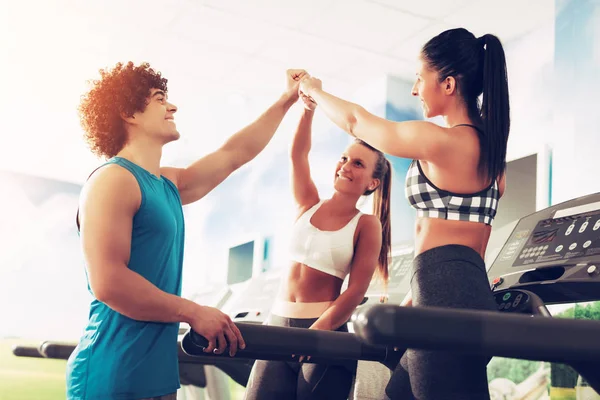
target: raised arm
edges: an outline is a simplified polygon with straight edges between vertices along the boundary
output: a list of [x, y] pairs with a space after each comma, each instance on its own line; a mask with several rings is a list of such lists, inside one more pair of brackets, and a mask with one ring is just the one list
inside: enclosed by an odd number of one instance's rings
[[324, 91], [320, 81], [313, 77], [305, 77], [300, 83], [300, 91], [314, 100], [332, 122], [349, 134], [366, 142], [384, 153], [405, 158], [424, 160], [435, 162], [443, 161], [444, 157], [456, 146], [456, 140], [452, 141], [447, 129], [426, 121], [417, 121], [395, 122], [377, 116], [369, 112], [360, 105], [344, 100]]
[[96, 299], [121, 314], [135, 320], [161, 322], [186, 322], [207, 332], [211, 338], [211, 352], [218, 339], [220, 350], [226, 347], [225, 336], [234, 346], [241, 337], [237, 328], [226, 315], [215, 309], [199, 305], [191, 301], [163, 291], [139, 274], [128, 268], [130, 253], [133, 218], [141, 203], [141, 193], [135, 177], [121, 166], [109, 165], [100, 169], [88, 180], [81, 195], [79, 219], [82, 246], [91, 289]]
[[299, 209], [299, 216], [320, 201], [317, 189], [311, 177], [309, 161], [308, 157], [311, 147], [312, 125], [316, 104], [308, 99], [302, 98], [305, 106], [294, 136], [290, 150], [291, 166], [291, 179], [293, 195]]
[[269, 143], [290, 107], [298, 100], [298, 87], [299, 81], [306, 73], [302, 70], [288, 70], [286, 74], [287, 86], [283, 95], [256, 120], [229, 138], [219, 149], [195, 162], [186, 168], [162, 168], [161, 173], [173, 181], [179, 189], [183, 204], [189, 204], [202, 198], [236, 170], [257, 156]]
[[360, 228], [358, 240], [355, 250], [347, 289], [342, 293], [311, 327], [311, 329], [335, 330], [348, 321], [352, 314], [363, 299], [366, 292], [371, 282], [374, 272], [377, 266], [382, 243], [382, 229], [381, 224], [377, 217], [370, 215], [365, 215], [360, 218], [359, 224]]

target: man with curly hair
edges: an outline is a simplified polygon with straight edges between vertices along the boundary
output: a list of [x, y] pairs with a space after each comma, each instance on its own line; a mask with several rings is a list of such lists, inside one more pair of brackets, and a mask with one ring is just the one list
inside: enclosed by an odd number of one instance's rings
[[92, 152], [109, 160], [91, 174], [82, 191], [77, 219], [85, 262], [89, 289], [93, 295], [88, 324], [67, 365], [67, 395], [69, 399], [174, 399], [179, 386], [177, 341], [179, 322], [185, 322], [210, 341], [206, 352], [222, 353], [228, 345], [232, 356], [245, 344], [240, 332], [228, 316], [214, 308], [200, 305], [181, 297], [184, 232], [183, 206], [201, 199], [237, 169], [251, 160], [268, 144], [289, 108], [297, 101], [299, 80], [306, 74], [303, 70], [287, 70], [287, 87], [279, 99], [251, 124], [229, 138], [219, 149], [184, 168], [161, 167], [162, 147], [180, 137], [173, 119], [177, 109], [167, 98], [167, 80], [147, 64], [136, 66], [132, 62], [101, 71], [101, 77], [83, 98], [80, 107], [81, 122]]

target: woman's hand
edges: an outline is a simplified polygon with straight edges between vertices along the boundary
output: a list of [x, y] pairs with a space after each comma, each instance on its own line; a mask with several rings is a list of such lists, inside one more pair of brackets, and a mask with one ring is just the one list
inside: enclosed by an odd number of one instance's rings
[[318, 90], [322, 89], [322, 81], [317, 78], [313, 77], [309, 75], [303, 75], [300, 81], [299, 90], [301, 96], [303, 94], [310, 98], [311, 98], [311, 94], [313, 90]]

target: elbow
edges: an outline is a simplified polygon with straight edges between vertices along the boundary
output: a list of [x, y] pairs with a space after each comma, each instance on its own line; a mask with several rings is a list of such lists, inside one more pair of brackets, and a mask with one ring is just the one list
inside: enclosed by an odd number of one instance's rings
[[91, 287], [92, 292], [95, 299], [112, 309], [125, 316], [132, 319], [137, 320], [141, 319], [139, 314], [139, 310], [131, 306], [128, 301], [124, 297], [125, 293], [113, 284], [97, 284]]
[[308, 156], [309, 152], [301, 149], [292, 149], [289, 154], [290, 160], [292, 163], [297, 162], [308, 159]]
[[228, 169], [230, 173], [237, 170], [243, 166], [247, 163], [252, 160], [253, 157], [249, 157], [243, 156], [245, 157], [235, 158], [230, 161], [230, 164]]
[[92, 293], [97, 300], [103, 303], [107, 304], [112, 303], [115, 297], [115, 293], [114, 286], [104, 283], [97, 282], [90, 285]]
[[118, 279], [111, 279], [107, 277], [96, 277], [90, 276], [90, 287], [93, 294], [94, 298], [101, 302], [110, 306], [114, 305], [114, 303], [119, 301], [120, 295], [120, 285], [117, 285]]
[[356, 106], [354, 109], [347, 113], [345, 117], [344, 126], [345, 124], [345, 129], [348, 133], [354, 137], [358, 137], [356, 128], [365, 110], [360, 106]]
[[106, 260], [91, 262], [88, 265], [87, 274], [89, 281], [89, 287], [94, 298], [114, 309], [119, 307], [122, 303], [126, 303], [126, 298], [128, 294], [127, 274], [124, 272], [128, 270], [126, 262], [121, 263], [121, 261], [107, 259]]
[[226, 161], [228, 175], [233, 172], [240, 168], [255, 158], [258, 152], [251, 148], [246, 147], [246, 148], [237, 150], [233, 149], [227, 149], [227, 156]]
[[357, 307], [362, 303], [365, 298], [366, 293], [368, 288], [349, 288], [346, 290], [348, 293], [349, 298], [350, 296], [350, 302], [353, 310]]

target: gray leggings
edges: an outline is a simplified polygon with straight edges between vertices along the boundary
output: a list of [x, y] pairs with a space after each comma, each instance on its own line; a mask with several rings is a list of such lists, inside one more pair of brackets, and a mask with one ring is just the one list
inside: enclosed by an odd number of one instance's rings
[[[332, 365], [293, 362], [257, 360], [254, 364], [246, 389], [245, 400], [287, 400], [322, 399], [326, 400], [347, 399], [349, 394], [356, 368], [356, 361]], [[268, 324], [279, 326], [303, 328], [308, 328], [318, 319], [297, 319], [287, 318], [271, 315]], [[347, 331], [347, 327], [343, 325], [337, 331]]]
[[[458, 245], [446, 245], [429, 250], [417, 256], [414, 260], [411, 283], [413, 306], [429, 306], [497, 311], [497, 307], [488, 282], [485, 264], [478, 253], [469, 247]], [[408, 349], [393, 373], [386, 389], [386, 394], [392, 399], [442, 400], [446, 399], [459, 400], [485, 400], [490, 398], [489, 394], [486, 369], [489, 358], [441, 351], [412, 350]]]

